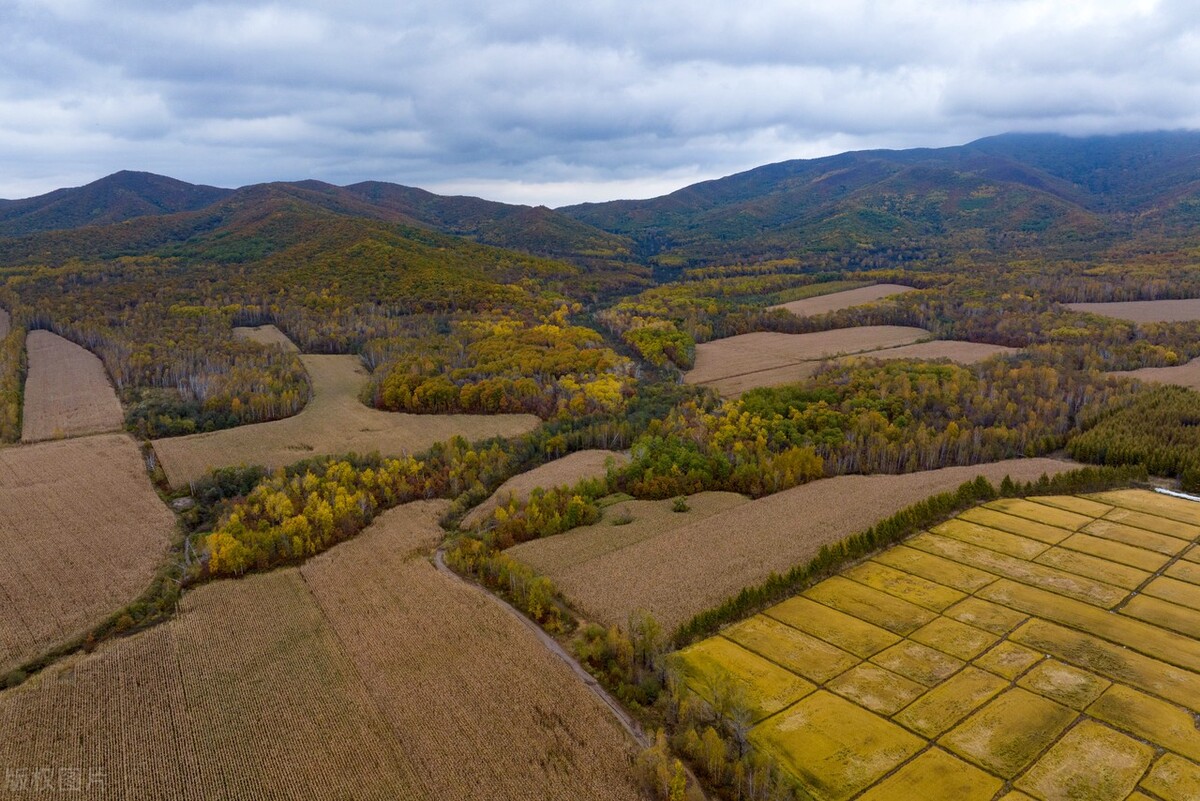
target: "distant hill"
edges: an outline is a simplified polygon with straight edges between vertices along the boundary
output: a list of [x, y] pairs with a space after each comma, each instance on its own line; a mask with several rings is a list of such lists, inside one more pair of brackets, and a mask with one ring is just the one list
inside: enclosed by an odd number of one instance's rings
[[643, 257], [668, 266], [802, 255], [836, 254], [841, 264], [885, 254], [884, 261], [948, 249], [969, 253], [1017, 253], [1035, 249], [1042, 254], [1075, 257], [1095, 254], [1117, 242], [1136, 236], [1167, 237], [1192, 232], [1200, 190], [1200, 132], [1167, 132], [1077, 139], [1058, 135], [1002, 135], [951, 148], [853, 152], [820, 159], [783, 162], [687, 187], [657, 199], [572, 205], [557, 210], [589, 225], [632, 238]]
[[[189, 225], [199, 219], [209, 219], [208, 225], [218, 225], [236, 209], [243, 210], [270, 197], [281, 203], [288, 199], [340, 215], [370, 219], [428, 229], [508, 249], [590, 265], [631, 266], [632, 241], [625, 237], [606, 232], [546, 208], [507, 204], [471, 197], [441, 196], [418, 189], [387, 183], [369, 181], [344, 188], [314, 180], [255, 185], [233, 190], [194, 185], [150, 173], [122, 171], [82, 187], [63, 189], [25, 200], [0, 200], [0, 238], [115, 224], [144, 217], [159, 217], [185, 212], [199, 212], [201, 217], [183, 221], [180, 231], [173, 220], [162, 225], [137, 226], [131, 241], [147, 236], [152, 240], [186, 238]], [[65, 234], [64, 242], [80, 239]]]
[[60, 189], [40, 196], [19, 200], [0, 200], [0, 236], [11, 236], [53, 230], [112, 224], [139, 217], [163, 215], [201, 209], [231, 194], [232, 190], [196, 185], [145, 172], [121, 171], [81, 187]]

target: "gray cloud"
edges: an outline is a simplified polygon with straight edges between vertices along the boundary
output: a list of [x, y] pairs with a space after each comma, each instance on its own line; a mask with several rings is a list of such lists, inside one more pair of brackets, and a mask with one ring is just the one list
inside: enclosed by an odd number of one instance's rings
[[144, 169], [219, 185], [309, 177], [344, 183], [371, 178], [523, 202], [559, 203], [653, 194], [762, 163], [863, 147], [940, 146], [1013, 129], [1088, 133], [1200, 126], [1200, 12], [1187, 0], [1123, 0], [1065, 3], [1055, 0], [845, 0], [837, 4], [790, 0], [744, 0], [707, 7], [692, 1], [562, 3], [543, 0], [342, 3], [325, 0], [160, 3], [149, 0], [0, 0], [0, 196], [16, 197], [87, 181], [121, 168]]

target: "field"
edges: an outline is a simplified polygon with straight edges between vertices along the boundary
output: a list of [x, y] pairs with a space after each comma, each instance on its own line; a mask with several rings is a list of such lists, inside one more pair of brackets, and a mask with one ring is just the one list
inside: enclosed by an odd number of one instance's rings
[[1184, 364], [1168, 367], [1155, 367], [1109, 373], [1116, 377], [1128, 377], [1147, 382], [1176, 385], [1195, 390], [1200, 390], [1200, 359], [1194, 359]]
[[609, 464], [620, 467], [628, 463], [629, 457], [619, 452], [602, 450], [586, 450], [573, 453], [513, 477], [500, 486], [489, 498], [469, 512], [461, 522], [461, 528], [473, 528], [487, 520], [498, 506], [512, 498], [522, 500], [528, 498], [531, 491], [536, 488], [550, 488], [573, 485], [584, 479], [605, 477]]
[[419, 415], [381, 412], [364, 406], [357, 397], [368, 376], [356, 356], [305, 355], [301, 358], [312, 382], [313, 397], [298, 416], [226, 430], [157, 440], [152, 444], [172, 486], [181, 487], [197, 479], [213, 468], [253, 463], [275, 469], [313, 456], [376, 451], [388, 456], [416, 452], [459, 434], [472, 441], [495, 436], [513, 436], [533, 430], [541, 421], [531, 415]]
[[793, 383], [812, 376], [825, 359], [853, 355], [866, 358], [935, 360], [944, 358], [963, 364], [971, 364], [999, 354], [1014, 353], [1016, 349], [993, 345], [958, 341], [917, 341], [929, 335], [924, 329], [893, 326], [867, 326], [807, 334], [755, 333], [735, 336], [698, 345], [696, 352], [696, 367], [685, 375], [685, 382], [711, 387], [728, 398], [755, 388]]
[[1072, 310], [1100, 315], [1101, 316], [1141, 323], [1187, 321], [1200, 320], [1200, 299], [1169, 299], [1165, 300], [1115, 302], [1103, 303], [1078, 303], [1066, 304]]
[[61, 642], [80, 635], [138, 596], [147, 587], [168, 546], [174, 527], [174, 517], [156, 495], [146, 475], [137, 446], [125, 435], [112, 434], [0, 449], [0, 609], [0, 675]]
[[30, 442], [120, 430], [125, 422], [121, 406], [100, 360], [85, 349], [51, 332], [38, 330], [29, 332], [26, 341], [28, 352], [28, 372], [25, 389], [22, 442]]
[[910, 291], [914, 291], [914, 287], [896, 284], [881, 284], [848, 290], [790, 302], [769, 307], [773, 309], [783, 309], [799, 316], [809, 316], [826, 313], [874, 302]]
[[[980, 474], [997, 483], [1006, 475], [1025, 481], [1075, 468], [1075, 463], [1043, 459], [1028, 459], [899, 475], [843, 476], [817, 481], [751, 502], [729, 493], [704, 493], [687, 500], [693, 509], [684, 515], [670, 512], [671, 501], [639, 501], [610, 507], [598, 524], [518, 545], [508, 552], [550, 577], [584, 613], [606, 623], [624, 623], [632, 610], [649, 609], [669, 629], [740, 591], [743, 587], [763, 581], [772, 571], [781, 572], [814, 556], [821, 545], [840, 540], [927, 496], [952, 489]], [[610, 522], [627, 510], [634, 522], [616, 527]]]
[[255, 327], [233, 327], [234, 336], [252, 341], [264, 345], [276, 345], [286, 351], [299, 352], [299, 348], [281, 331], [275, 325], [264, 325]]
[[[170, 622], [62, 662], [0, 697], [0, 763], [12, 772], [53, 766], [53, 789], [37, 797], [108, 799], [266, 799], [321, 798], [404, 799], [639, 799], [630, 777], [631, 744], [608, 712], [522, 624], [474, 588], [437, 572], [424, 555], [441, 534], [435, 522], [447, 504], [424, 501], [390, 511], [364, 534], [302, 567], [207, 585], [184, 596], [182, 613]], [[57, 792], [60, 768], [77, 772], [88, 793]]]
[[[769, 752], [819, 801], [930, 798], [1107, 801], [1195, 798], [1200, 783], [1200, 734], [1194, 722], [1200, 710], [1200, 573], [1195, 540], [1200, 537], [1200, 504], [1137, 489], [1076, 496], [991, 501], [857, 565], [678, 654], [687, 686], [702, 698], [723, 669], [743, 689], [754, 724], [749, 740]], [[1117, 547], [1097, 557], [1097, 540]]]
[[0, 309], [0, 340], [7, 336], [11, 329], [11, 318], [9, 312], [1, 308]]

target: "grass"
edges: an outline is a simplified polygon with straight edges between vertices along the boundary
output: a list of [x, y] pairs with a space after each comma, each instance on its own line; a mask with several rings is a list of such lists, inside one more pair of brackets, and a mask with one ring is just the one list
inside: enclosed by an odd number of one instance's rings
[[822, 683], [842, 673], [857, 664], [859, 660], [854, 656], [822, 640], [779, 622], [765, 615], [757, 615], [727, 629], [723, 634], [726, 638], [751, 651], [765, 656], [779, 665], [813, 682]]
[[713, 638], [685, 649], [679, 653], [679, 667], [689, 686], [709, 703], [719, 703], [718, 696], [728, 692], [728, 684], [731, 680], [735, 692], [744, 693], [745, 702], [755, 723], [785, 708], [816, 688], [813, 684], [725, 638]]
[[920, 684], [869, 662], [864, 662], [845, 672], [826, 685], [827, 689], [874, 712], [885, 715], [894, 714], [922, 694], [924, 687]]
[[964, 593], [921, 577], [912, 575], [873, 561], [869, 561], [843, 572], [844, 576], [870, 587], [935, 612], [941, 611], [966, 597]]
[[895, 717], [896, 721], [927, 738], [934, 739], [957, 724], [1008, 686], [1007, 681], [991, 672], [968, 666], [911, 704]]
[[1008, 689], [938, 740], [942, 746], [986, 769], [1002, 777], [1011, 779], [1027, 766], [1077, 717], [1073, 710], [1022, 689]]
[[1135, 788], [1156, 754], [1152, 747], [1093, 721], [1084, 720], [1050, 748], [1049, 752], [1029, 771], [1016, 782], [1016, 786], [1040, 798], [1067, 799], [1071, 801], [1124, 801]]
[[312, 383], [312, 398], [299, 414], [285, 419], [200, 434], [155, 440], [152, 445], [172, 487], [184, 487], [216, 468], [240, 465], [259, 465], [273, 469], [315, 456], [378, 452], [388, 457], [418, 452], [458, 434], [473, 442], [496, 436], [512, 437], [533, 430], [541, 422], [533, 415], [420, 415], [384, 412], [366, 407], [359, 400], [359, 393], [368, 377], [357, 356], [305, 355], [301, 358]]
[[904, 766], [860, 797], [860, 801], [911, 801], [915, 799], [953, 799], [957, 801], [990, 801], [1003, 784], [1000, 780], [970, 765], [940, 749], [935, 748], [925, 752]]
[[1043, 661], [1021, 678], [1018, 683], [1021, 687], [1075, 709], [1082, 710], [1092, 703], [1110, 686], [1111, 682], [1086, 671], [1078, 669], [1053, 659]]

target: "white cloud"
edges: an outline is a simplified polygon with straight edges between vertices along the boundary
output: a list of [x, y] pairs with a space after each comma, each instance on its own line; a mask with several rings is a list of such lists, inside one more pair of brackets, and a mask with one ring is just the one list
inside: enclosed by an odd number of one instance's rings
[[1011, 129], [1084, 133], [1195, 126], [1200, 97], [1200, 11], [1188, 0], [845, 0], [837, 4], [804, 0], [744, 0], [703, 5], [692, 0], [563, 2], [548, 0], [421, 0], [346, 4], [332, 0], [173, 2], [142, 0], [0, 0], [0, 196], [12, 197], [90, 180], [119, 168], [147, 169], [198, 182], [233, 184], [310, 176], [336, 182], [379, 179], [504, 199], [551, 204], [650, 194], [768, 162], [861, 147], [941, 146]]

